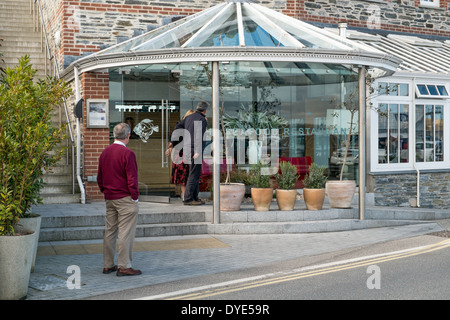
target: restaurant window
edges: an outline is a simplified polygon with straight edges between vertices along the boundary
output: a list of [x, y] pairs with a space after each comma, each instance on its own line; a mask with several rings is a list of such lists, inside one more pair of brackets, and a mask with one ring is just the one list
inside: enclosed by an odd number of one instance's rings
[[408, 130], [409, 126], [409, 104], [395, 104], [381, 103], [378, 107], [379, 116], [378, 119], [378, 163], [404, 163], [409, 161], [409, 157], [408, 144], [409, 134]]
[[415, 147], [416, 155], [415, 153], [416, 162], [438, 162], [444, 160], [443, 153], [443, 138], [444, 134], [443, 121], [443, 105], [431, 104], [418, 104], [415, 106], [416, 118], [415, 132], [416, 138]]

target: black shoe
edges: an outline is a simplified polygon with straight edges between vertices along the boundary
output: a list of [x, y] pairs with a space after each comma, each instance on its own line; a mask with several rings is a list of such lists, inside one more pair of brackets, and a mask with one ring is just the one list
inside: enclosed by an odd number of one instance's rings
[[198, 200], [194, 200], [202, 203], [200, 204], [205, 204], [205, 201], [200, 199], [196, 199]]
[[117, 271], [118, 269], [117, 265], [114, 266], [110, 268], [103, 268], [103, 274], [107, 274]]
[[200, 205], [204, 204], [200, 201], [198, 201], [192, 200], [194, 201], [184, 202], [184, 205]]

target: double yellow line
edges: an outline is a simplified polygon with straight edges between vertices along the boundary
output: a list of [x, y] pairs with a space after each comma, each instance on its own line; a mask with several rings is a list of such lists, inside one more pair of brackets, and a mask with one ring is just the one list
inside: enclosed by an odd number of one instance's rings
[[303, 272], [298, 272], [278, 277], [272, 277], [267, 279], [249, 282], [244, 284], [230, 286], [223, 288], [212, 289], [184, 295], [172, 297], [167, 300], [190, 300], [201, 299], [213, 296], [249, 289], [269, 285], [311, 277], [319, 275], [341, 271], [379, 263], [405, 258], [431, 252], [449, 247], [450, 247], [450, 239], [448, 239], [438, 243], [425, 246], [405, 252], [392, 254], [377, 258], [369, 259], [337, 266], [321, 268], [321, 269]]

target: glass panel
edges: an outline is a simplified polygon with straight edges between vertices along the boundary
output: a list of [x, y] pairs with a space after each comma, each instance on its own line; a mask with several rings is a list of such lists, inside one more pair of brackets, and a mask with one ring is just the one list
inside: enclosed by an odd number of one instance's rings
[[444, 138], [443, 134], [444, 130], [443, 115], [443, 105], [416, 105], [416, 161], [425, 162], [443, 161], [443, 148]]
[[425, 142], [425, 157], [424, 162], [433, 161], [434, 157], [434, 106], [432, 105], [426, 105], [425, 108], [425, 129], [426, 127], [425, 133], [426, 137]]
[[[244, 35], [245, 41], [246, 46], [254, 46], [281, 47], [285, 46], [281, 43], [281, 35], [274, 30], [259, 24], [247, 16], [243, 16]], [[265, 30], [270, 30], [271, 34], [268, 32]], [[245, 10], [242, 11], [245, 12]]]
[[387, 110], [388, 106], [387, 104], [379, 104], [378, 111], [379, 111], [378, 124], [378, 163], [387, 163], [387, 147], [388, 149], [387, 140], [388, 118]]
[[400, 107], [399, 119], [400, 127], [400, 139], [399, 143], [400, 151], [400, 162], [404, 163], [409, 161], [409, 153], [408, 149], [409, 135], [409, 116], [408, 114], [409, 110], [409, 106], [406, 104], [401, 104]]
[[435, 95], [435, 96], [439, 95], [439, 94], [437, 90], [435, 85], [427, 85], [428, 90], [430, 94], [431, 95]]
[[399, 132], [398, 113], [399, 109], [397, 104], [390, 104], [388, 111], [388, 120], [389, 118], [388, 127], [388, 163], [399, 163]]
[[401, 96], [408, 96], [409, 94], [409, 84], [405, 84], [401, 83], [400, 85], [399, 83], [398, 90], [398, 95]]
[[425, 85], [419, 84], [418, 83], [417, 87], [419, 91], [420, 94], [423, 95], [428, 95], [429, 93]]
[[144, 50], [166, 48], [170, 48], [177, 47], [181, 46], [187, 41], [201, 28], [211, 19], [212, 19], [217, 12], [223, 8], [223, 6], [217, 6], [213, 9], [204, 11], [198, 15], [195, 19], [183, 19], [183, 23], [178, 24], [173, 28], [164, 33], [160, 34], [137, 48], [139, 50]]
[[388, 83], [386, 82], [379, 82], [378, 85], [378, 90], [380, 95], [386, 95], [388, 91], [387, 89], [388, 87]]
[[416, 131], [416, 161], [419, 162], [423, 162], [424, 160], [424, 146], [425, 138], [424, 140], [425, 135], [424, 120], [424, 105], [416, 105], [416, 127], [415, 125]]
[[443, 122], [444, 117], [443, 116], [443, 106], [441, 105], [436, 105], [435, 108], [435, 161], [443, 161], [443, 139], [444, 135]]
[[448, 93], [445, 87], [446, 86], [438, 85], [437, 88], [439, 92], [440, 95], [443, 96], [448, 96]]
[[[191, 47], [202, 46], [202, 47], [209, 46], [239, 46], [239, 40], [238, 27], [236, 17], [236, 13], [235, 12], [224, 22], [218, 21], [214, 23], [214, 26], [221, 26], [221, 28], [217, 30], [213, 33], [199, 45], [194, 42], [188, 45]], [[207, 30], [204, 30], [203, 33], [207, 33]]]

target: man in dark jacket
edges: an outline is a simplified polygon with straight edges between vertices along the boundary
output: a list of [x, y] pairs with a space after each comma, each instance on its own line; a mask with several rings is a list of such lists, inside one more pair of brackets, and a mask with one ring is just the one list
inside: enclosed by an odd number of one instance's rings
[[[203, 153], [206, 143], [203, 139], [207, 126], [206, 117], [205, 118], [206, 112], [208, 106], [206, 102], [199, 102], [196, 109], [196, 112], [190, 115], [178, 123], [176, 129], [185, 129], [185, 135], [189, 135], [183, 137], [183, 152], [185, 160], [189, 165], [189, 175], [186, 184], [186, 188], [184, 198], [184, 205], [200, 205], [204, 203], [198, 198], [199, 190], [199, 179], [201, 174], [201, 170], [203, 158]], [[173, 145], [173, 141], [168, 146], [170, 147]]]

